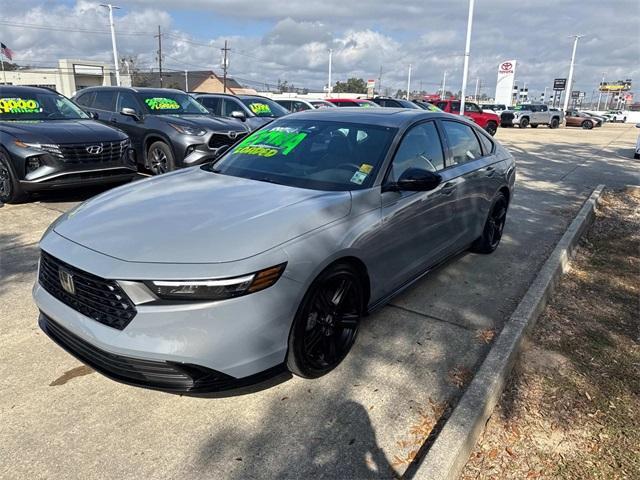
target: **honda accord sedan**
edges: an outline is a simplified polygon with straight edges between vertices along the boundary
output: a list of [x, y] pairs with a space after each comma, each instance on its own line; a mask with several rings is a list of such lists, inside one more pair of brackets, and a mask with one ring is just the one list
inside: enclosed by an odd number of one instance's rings
[[463, 117], [423, 110], [342, 108], [307, 111], [278, 119], [243, 139], [214, 162], [119, 187], [91, 199], [58, 219], [42, 237], [38, 279], [32, 292], [40, 312], [39, 326], [61, 347], [106, 376], [128, 384], [167, 391], [194, 394], [236, 389], [288, 371], [305, 378], [321, 377], [339, 365], [355, 342], [361, 319], [446, 260], [465, 250], [491, 254], [499, 245], [513, 191], [515, 172], [514, 158], [488, 134]]

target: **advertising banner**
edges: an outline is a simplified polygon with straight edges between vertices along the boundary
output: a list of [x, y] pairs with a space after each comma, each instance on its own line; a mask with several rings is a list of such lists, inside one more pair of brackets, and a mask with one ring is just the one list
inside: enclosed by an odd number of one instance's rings
[[515, 78], [516, 60], [508, 60], [499, 64], [495, 97], [495, 103], [500, 104], [504, 104], [508, 106], [512, 106], [512, 94], [514, 86]]

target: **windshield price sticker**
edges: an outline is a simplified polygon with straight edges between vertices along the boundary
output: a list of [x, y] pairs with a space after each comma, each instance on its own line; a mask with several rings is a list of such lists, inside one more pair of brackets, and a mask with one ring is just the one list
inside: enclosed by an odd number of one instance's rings
[[38, 113], [42, 112], [42, 108], [39, 103], [39, 102], [34, 99], [10, 98], [0, 98], [0, 113]]
[[174, 100], [169, 98], [156, 97], [152, 98], [148, 98], [144, 101], [151, 110], [176, 110], [181, 108], [179, 104]]
[[256, 155], [266, 157], [271, 157], [275, 155], [279, 152], [283, 155], [287, 155], [297, 147], [307, 135], [307, 133], [301, 132], [289, 132], [278, 130], [271, 130], [267, 131], [262, 131], [252, 134], [240, 143], [233, 151], [234, 154], [241, 154]]
[[361, 164], [359, 168], [359, 171], [367, 175], [370, 174], [373, 169], [373, 166], [368, 164]]
[[269, 105], [262, 103], [250, 103], [249, 107], [253, 113], [257, 115], [266, 114], [271, 114], [271, 110], [269, 106]]
[[350, 180], [350, 182], [360, 185], [364, 182], [368, 175], [368, 174], [365, 173], [359, 170], [354, 173], [354, 174]]

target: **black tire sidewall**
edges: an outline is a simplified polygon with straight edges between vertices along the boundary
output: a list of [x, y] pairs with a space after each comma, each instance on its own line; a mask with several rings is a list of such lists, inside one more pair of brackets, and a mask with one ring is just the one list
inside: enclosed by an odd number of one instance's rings
[[525, 117], [520, 120], [520, 128], [526, 128], [529, 124], [529, 119]]
[[20, 185], [18, 181], [17, 176], [14, 169], [9, 156], [3, 149], [0, 149], [0, 161], [7, 169], [9, 173], [11, 186], [11, 195], [5, 198], [0, 198], [0, 201], [7, 203], [18, 203], [26, 199], [26, 195]]
[[288, 342], [288, 349], [286, 359], [287, 368], [292, 373], [303, 378], [318, 378], [328, 373], [339, 365], [344, 359], [357, 339], [358, 330], [356, 330], [352, 344], [340, 359], [337, 364], [330, 368], [323, 370], [318, 370], [314, 368], [303, 364], [301, 348], [307, 321], [304, 314], [317, 288], [319, 288], [328, 277], [341, 271], [347, 272], [352, 275], [361, 293], [361, 318], [365, 311], [364, 298], [364, 288], [359, 275], [355, 268], [347, 263], [338, 263], [328, 267], [316, 277], [307, 290], [298, 308], [291, 327]]
[[593, 124], [592, 122], [587, 120], [588, 121], [584, 121], [581, 126], [582, 126], [583, 129], [589, 130], [593, 128]]
[[473, 243], [470, 249], [473, 253], [489, 254], [496, 250], [502, 239], [494, 246], [491, 245], [489, 240], [487, 231], [490, 217], [499, 201], [504, 201], [507, 212], [509, 205], [506, 196], [500, 191], [494, 198], [487, 215], [481, 236]]
[[[172, 148], [164, 141], [155, 141], [150, 145], [147, 156], [149, 160], [149, 169], [151, 166], [150, 160], [152, 151], [157, 148], [163, 151], [167, 158], [167, 169], [165, 173], [172, 171], [176, 169], [175, 158]], [[158, 175], [155, 172], [154, 175]]]
[[489, 122], [488, 122], [486, 127], [485, 128], [486, 131], [492, 136], [494, 136], [497, 132], [497, 130], [498, 126], [496, 122], [491, 121]]

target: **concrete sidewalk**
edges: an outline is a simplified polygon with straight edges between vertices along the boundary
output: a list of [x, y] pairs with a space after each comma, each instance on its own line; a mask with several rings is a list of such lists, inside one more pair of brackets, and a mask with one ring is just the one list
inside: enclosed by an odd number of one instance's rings
[[637, 130], [629, 125], [607, 126], [589, 131], [574, 129], [502, 129], [497, 136], [517, 157], [519, 170], [516, 193], [501, 246], [493, 256], [463, 255], [421, 282], [365, 322], [355, 349], [334, 373], [316, 381], [293, 379], [273, 388], [247, 396], [208, 400], [175, 396], [123, 386], [80, 368], [80, 364], [37, 330], [37, 313], [30, 297], [37, 260], [37, 240], [51, 221], [78, 199], [66, 196], [47, 196], [38, 203], [0, 208], [0, 425], [0, 478], [68, 478], [161, 477], [245, 479], [250, 478], [391, 478], [406, 471], [414, 451], [425, 440], [446, 404], [455, 401], [462, 391], [459, 387], [481, 362], [488, 348], [478, 334], [484, 330], [500, 330], [577, 210], [596, 184], [619, 185], [638, 183], [639, 162], [631, 157]]

